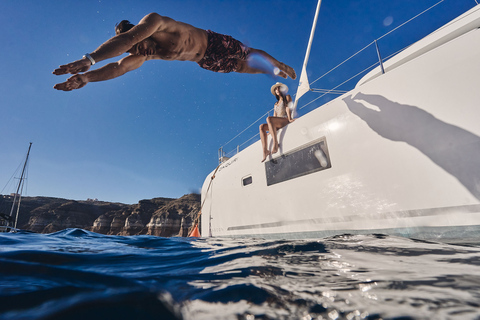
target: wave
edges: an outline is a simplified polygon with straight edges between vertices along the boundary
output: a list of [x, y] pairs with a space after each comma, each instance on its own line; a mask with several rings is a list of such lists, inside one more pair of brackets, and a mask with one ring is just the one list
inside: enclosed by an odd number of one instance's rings
[[433, 318], [474, 318], [479, 315], [480, 262], [478, 245], [463, 246], [381, 235], [346, 235], [314, 240], [283, 240], [200, 238], [164, 238], [152, 236], [108, 236], [80, 229], [67, 229], [53, 234], [20, 233], [0, 235], [0, 319], [183, 319], [281, 319], [322, 317], [326, 319]]

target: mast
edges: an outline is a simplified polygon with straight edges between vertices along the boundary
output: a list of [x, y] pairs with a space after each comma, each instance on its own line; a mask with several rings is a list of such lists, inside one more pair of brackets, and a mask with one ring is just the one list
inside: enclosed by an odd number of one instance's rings
[[30, 142], [26, 158], [23, 167], [19, 183], [18, 184], [16, 192], [14, 196], [14, 199], [10, 213], [10, 217], [12, 217], [12, 214], [14, 209], [17, 196], [19, 197], [16, 215], [14, 227], [14, 230], [16, 230], [17, 223], [21, 200], [21, 194], [23, 190], [23, 182], [25, 178], [24, 177], [28, 160], [30, 151], [31, 149], [32, 143]]
[[304, 94], [310, 90], [310, 88], [306, 70], [307, 65], [312, 44], [316, 26], [319, 12], [322, 0], [318, 0], [317, 6], [312, 27], [310, 35], [309, 42], [307, 48], [300, 78], [293, 109], [293, 113], [295, 114], [299, 98]]

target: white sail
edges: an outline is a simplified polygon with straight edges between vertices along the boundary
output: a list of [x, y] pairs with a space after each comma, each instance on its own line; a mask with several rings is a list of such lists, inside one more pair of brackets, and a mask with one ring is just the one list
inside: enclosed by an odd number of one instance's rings
[[304, 63], [302, 70], [302, 72], [300, 78], [299, 85], [297, 89], [296, 100], [297, 100], [307, 92], [310, 91], [310, 87], [307, 73], [306, 69], [306, 65]]

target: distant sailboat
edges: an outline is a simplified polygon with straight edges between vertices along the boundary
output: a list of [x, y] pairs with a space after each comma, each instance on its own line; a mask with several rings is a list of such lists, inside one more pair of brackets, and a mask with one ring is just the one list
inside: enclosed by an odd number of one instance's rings
[[[25, 178], [27, 165], [32, 144], [30, 143], [25, 160], [23, 166], [20, 178], [16, 188], [16, 192], [13, 195], [13, 202], [8, 215], [0, 212], [0, 223], [3, 223], [0, 226], [0, 232], [17, 232], [17, 224], [21, 201]], [[15, 218], [13, 217], [15, 212]]]

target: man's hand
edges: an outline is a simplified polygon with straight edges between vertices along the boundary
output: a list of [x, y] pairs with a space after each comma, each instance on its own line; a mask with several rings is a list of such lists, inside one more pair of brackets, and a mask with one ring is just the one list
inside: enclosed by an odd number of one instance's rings
[[67, 79], [67, 81], [62, 83], [59, 83], [54, 86], [55, 89], [65, 91], [70, 91], [74, 89], [78, 89], [84, 87], [88, 82], [87, 76], [83, 74], [76, 74]]
[[88, 71], [91, 65], [91, 64], [90, 60], [84, 58], [82, 59], [81, 59], [65, 65], [61, 65], [59, 68], [55, 69], [52, 73], [56, 75], [61, 75], [70, 73], [71, 74], [75, 74]]

